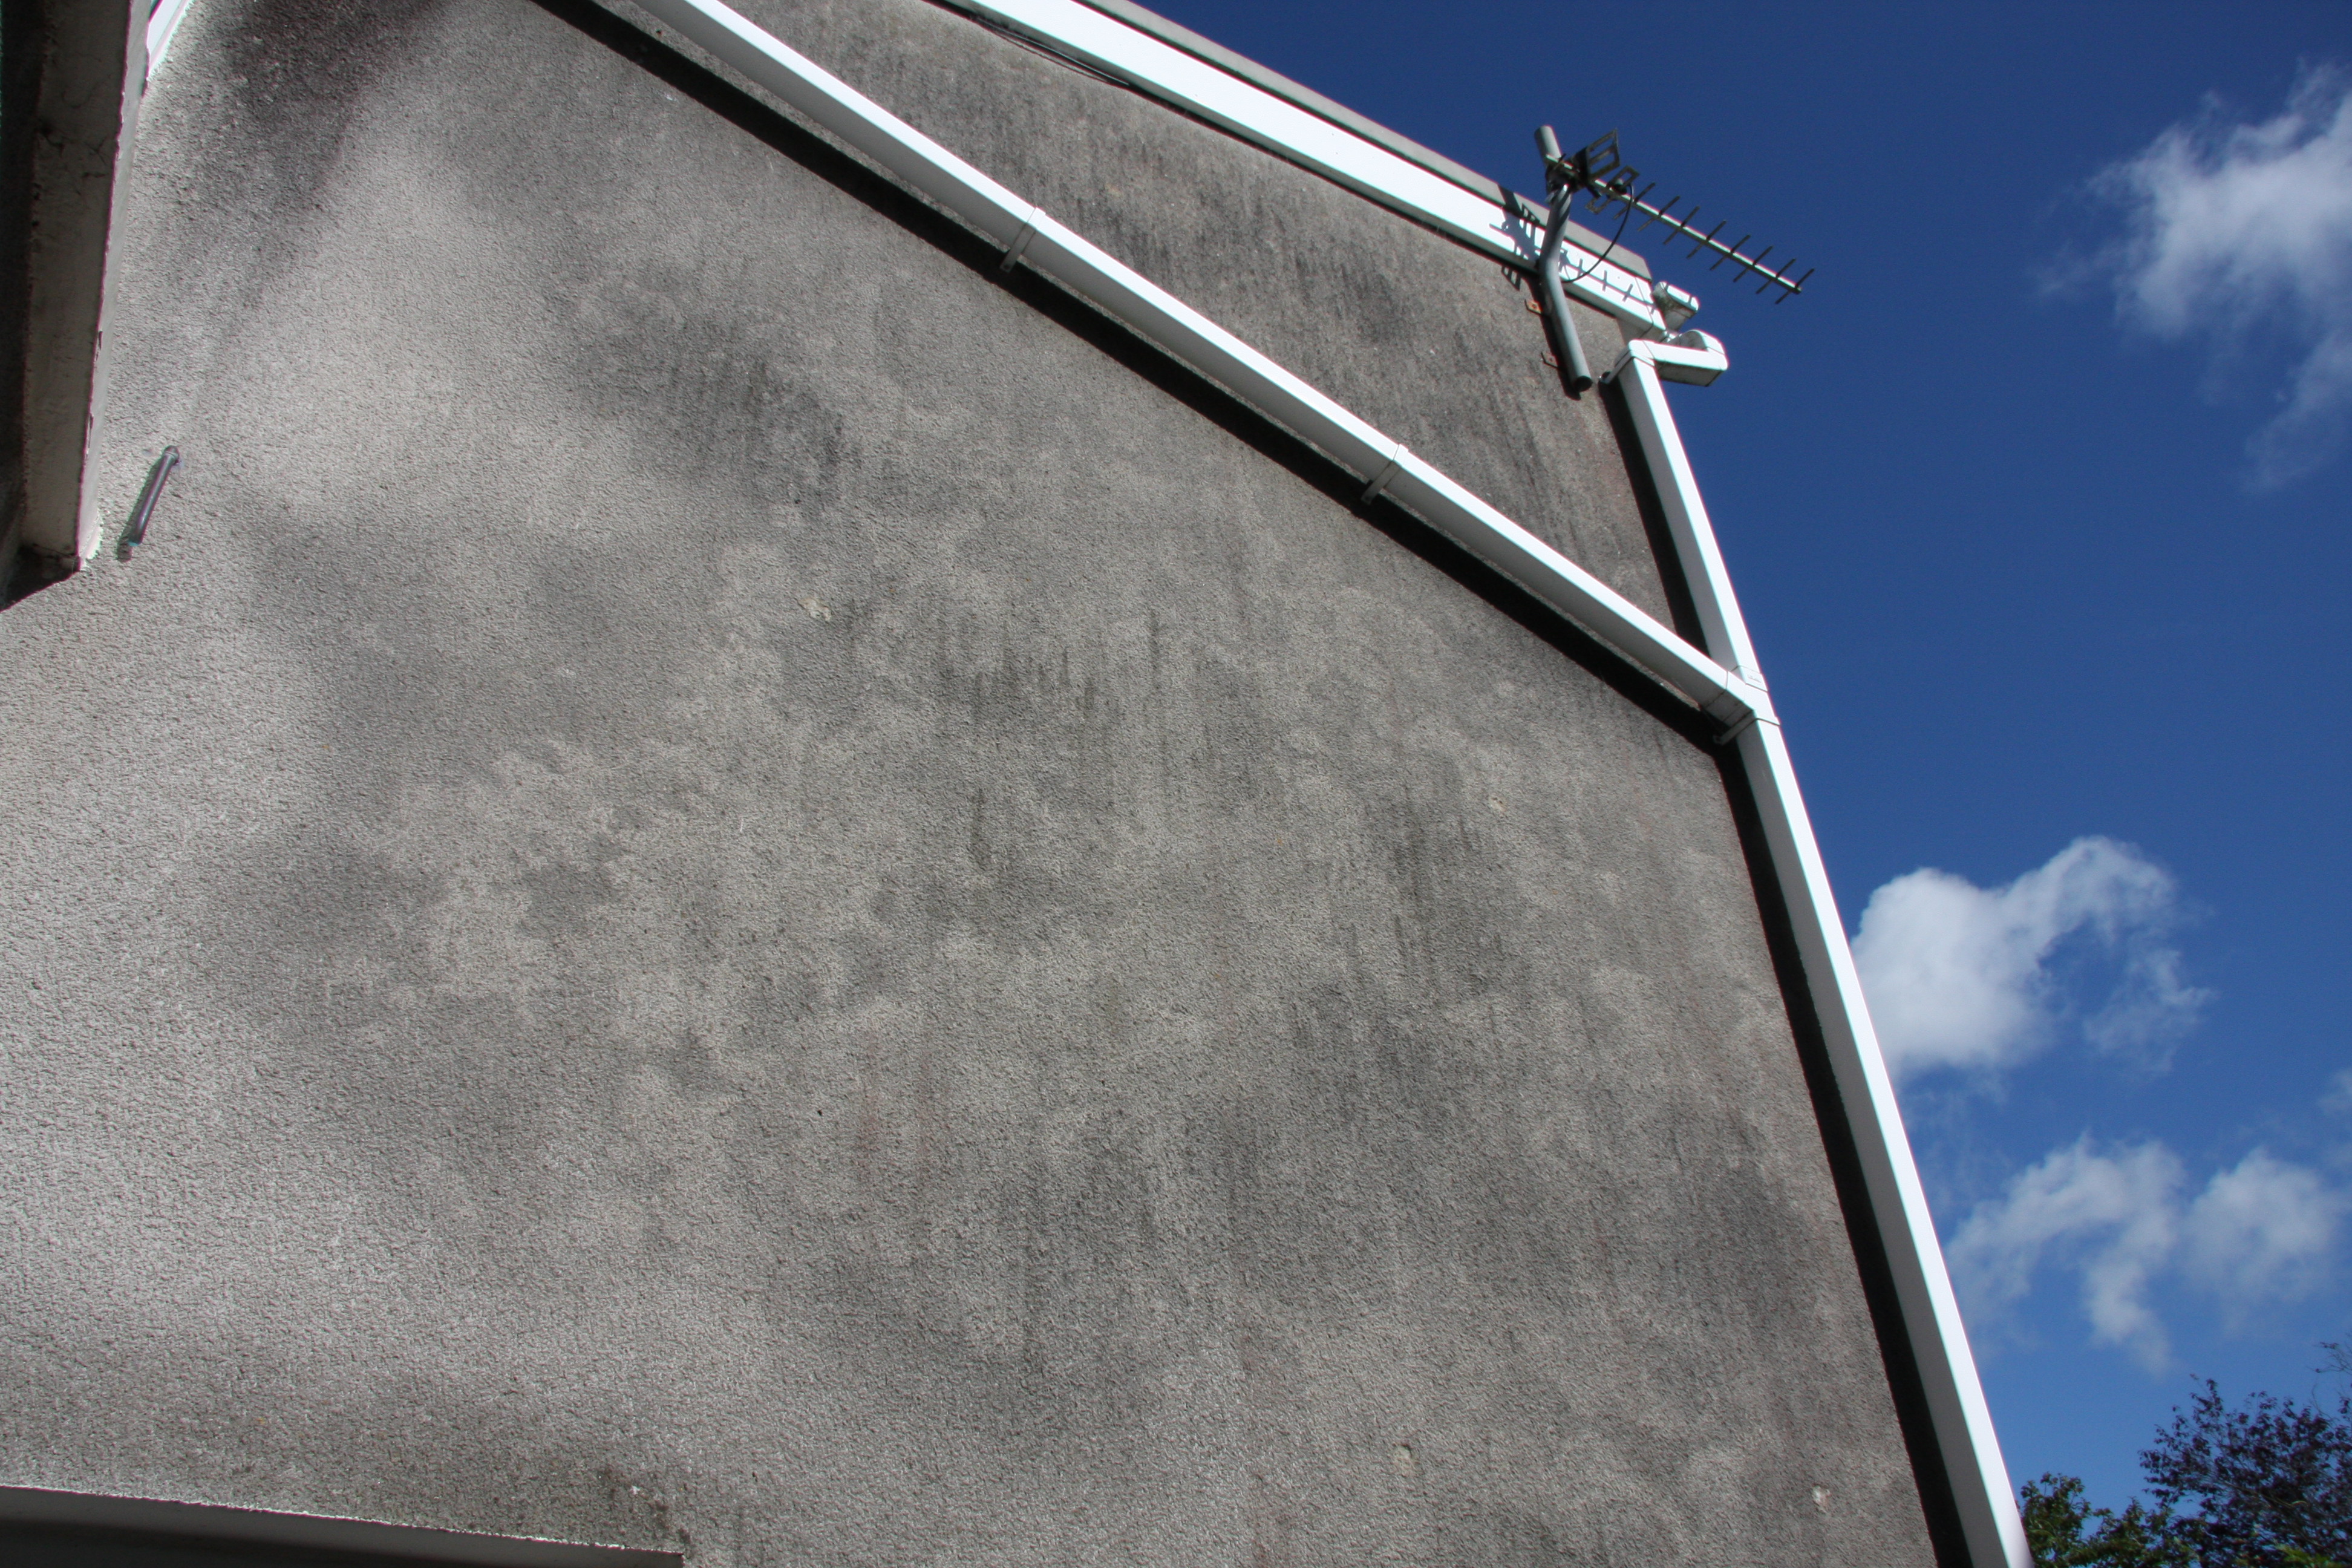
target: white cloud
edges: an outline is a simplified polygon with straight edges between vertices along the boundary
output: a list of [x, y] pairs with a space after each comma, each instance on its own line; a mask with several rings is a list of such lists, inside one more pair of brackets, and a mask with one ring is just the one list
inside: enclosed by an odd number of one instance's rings
[[2234, 1330], [2261, 1306], [2305, 1295], [2318, 1285], [2332, 1259], [2346, 1201], [2312, 1172], [2254, 1151], [2233, 1169], [2220, 1173], [2184, 1207], [2182, 1163], [2168, 1148], [2153, 1142], [2102, 1154], [2087, 1138], [2053, 1153], [2011, 1180], [2002, 1195], [1972, 1210], [1946, 1249], [1956, 1287], [1979, 1333], [2023, 1299], [2045, 1264], [2071, 1268], [2081, 1276], [2081, 1303], [2095, 1342], [2125, 1347], [2152, 1371], [2163, 1370], [2168, 1361], [2168, 1337], [2147, 1296], [2158, 1279], [2170, 1272], [2215, 1297]]
[[2144, 1299], [2150, 1279], [2176, 1249], [2179, 1226], [2179, 1191], [2184, 1179], [2179, 1160], [2160, 1143], [2147, 1143], [2113, 1156], [2095, 1153], [2086, 1140], [2054, 1152], [2012, 1180], [2003, 1198], [1975, 1209], [1956, 1235], [1947, 1254], [1958, 1287], [1979, 1321], [1995, 1319], [2027, 1294], [2035, 1272], [2052, 1253], [2078, 1266], [2083, 1276], [2083, 1304], [2097, 1341], [2128, 1347], [2150, 1366], [2161, 1367], [2168, 1354], [2164, 1329]]
[[2163, 1044], [2189, 1028], [2210, 994], [2181, 983], [2179, 953], [2158, 940], [2178, 916], [2178, 892], [2169, 875], [2131, 847], [2103, 837], [2085, 837], [2005, 887], [1987, 889], [1932, 868], [1896, 878], [1874, 891], [1864, 911], [1853, 949], [1888, 1067], [1897, 1079], [1938, 1068], [1995, 1068], [2014, 1063], [2048, 1043], [2065, 1002], [2048, 967], [2062, 943], [2081, 934], [2123, 963], [2119, 984], [2085, 1022], [2084, 1032], [2102, 1049], [2126, 1049]]
[[2252, 441], [2253, 479], [2265, 487], [2285, 483], [2324, 464], [2340, 449], [2352, 425], [2352, 81], [2334, 68], [2306, 70], [2282, 113], [2260, 123], [2230, 123], [2212, 103], [2200, 119], [2166, 130], [2144, 151], [2102, 173], [2094, 186], [2126, 209], [2128, 236], [2103, 258], [2125, 321], [2165, 339], [2208, 338], [2222, 360], [2240, 356], [2250, 335], [2284, 328], [2297, 341], [2299, 359], [2281, 395], [2284, 406]]
[[2345, 1206], [2344, 1197], [2324, 1186], [2315, 1172], [2279, 1162], [2258, 1149], [2233, 1170], [2217, 1175], [2187, 1213], [2183, 1223], [2184, 1267], [2191, 1277], [2221, 1298], [2234, 1322], [2267, 1300], [2294, 1299], [2310, 1293], [2321, 1281]]

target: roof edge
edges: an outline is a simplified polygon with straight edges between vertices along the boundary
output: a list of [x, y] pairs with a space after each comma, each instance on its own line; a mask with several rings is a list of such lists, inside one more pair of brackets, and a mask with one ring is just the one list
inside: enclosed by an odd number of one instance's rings
[[[1129, 0], [1077, 0], [1082, 5], [1213, 67], [1265, 93], [1287, 102], [1517, 216], [1539, 232], [1549, 219], [1549, 208], [1517, 191], [1414, 142], [1314, 90]], [[1654, 278], [1643, 257], [1571, 221], [1565, 229], [1570, 241], [1610, 259], [1647, 281]], [[1161, 97], [1155, 83], [1120, 72], [1131, 85]], [[961, 9], [961, 0], [947, 1]]]

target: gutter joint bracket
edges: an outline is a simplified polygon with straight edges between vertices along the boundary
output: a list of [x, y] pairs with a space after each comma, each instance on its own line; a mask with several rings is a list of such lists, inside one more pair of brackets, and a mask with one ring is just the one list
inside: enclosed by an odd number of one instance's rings
[[1713, 743], [1719, 747], [1730, 746], [1735, 743], [1741, 736], [1762, 721], [1762, 715], [1751, 709], [1735, 722], [1714, 737]]
[[1042, 214], [1042, 208], [1032, 207], [1016, 235], [1007, 249], [999, 266], [999, 272], [1010, 273], [1022, 259], [1036, 233], [1036, 220]]

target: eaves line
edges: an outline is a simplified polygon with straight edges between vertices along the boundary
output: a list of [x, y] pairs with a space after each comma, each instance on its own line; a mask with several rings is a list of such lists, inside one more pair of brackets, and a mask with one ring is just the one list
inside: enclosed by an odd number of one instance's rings
[[[1082, 0], [1083, 4], [1275, 97], [1297, 106], [1509, 212], [1539, 230], [1549, 217], [1544, 205], [1314, 90], [1129, 0]], [[1595, 256], [1610, 247], [1603, 237], [1571, 221], [1567, 231], [1570, 243]], [[1181, 100], [1157, 82], [1138, 78], [1120, 78], [1135, 89], [1176, 103]], [[1643, 279], [1652, 277], [1643, 258], [1620, 247], [1612, 258]], [[940, 4], [977, 16], [992, 13], [973, 0], [936, 0]], [[994, 13], [1002, 21], [1010, 10]]]
[[[1359, 129], [1372, 123], [1266, 71], [1255, 73], [1290, 89], [1283, 94], [1082, 0], [940, 0], [1175, 107], [1511, 266], [1531, 268], [1537, 264], [1546, 214], [1497, 185], [1416, 147], [1417, 158], [1395, 150], [1392, 132], [1374, 140]], [[1561, 282], [1582, 301], [1618, 317], [1641, 335], [1666, 333], [1644, 263], [1578, 227], [1562, 251]], [[1162, 31], [1181, 32], [1153, 17]], [[1327, 108], [1303, 106], [1310, 98]]]

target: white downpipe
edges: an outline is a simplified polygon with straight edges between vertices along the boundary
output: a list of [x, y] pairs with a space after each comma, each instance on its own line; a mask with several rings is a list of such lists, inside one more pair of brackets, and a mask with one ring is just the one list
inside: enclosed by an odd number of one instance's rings
[[1727, 726], [1769, 710], [1765, 699], [1627, 599], [1388, 436], [793, 50], [719, 0], [636, 0], [641, 10], [799, 111], [1007, 250], [1020, 245], [1019, 261], [1066, 287], [1370, 482], [1393, 464], [1383, 493]]
[[1628, 394], [1627, 400], [1660, 500], [1687, 576], [1706, 647], [1743, 679], [1760, 688], [1763, 684], [1755, 654], [1707, 514], [1656, 372], [1652, 345], [1634, 342], [1612, 375]]
[[[1929, 1210], [1835, 901], [1780, 725], [1766, 713], [1738, 735], [1737, 747], [1759, 811], [1854, 1142], [1973, 1563], [1979, 1568], [2031, 1568], [2031, 1552]], [[1762, 685], [1748, 634], [1655, 367], [1637, 352], [1616, 373], [1644, 448], [1710, 648], [1742, 678]]]

